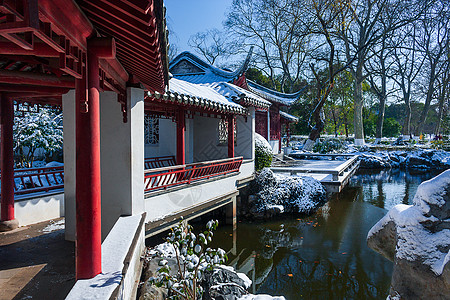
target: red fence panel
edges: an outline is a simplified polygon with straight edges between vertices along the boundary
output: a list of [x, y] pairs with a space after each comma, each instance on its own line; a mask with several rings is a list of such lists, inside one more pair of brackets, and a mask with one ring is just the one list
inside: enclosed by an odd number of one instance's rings
[[174, 156], [164, 156], [160, 157], [146, 158], [144, 161], [144, 169], [151, 169], [167, 167], [176, 165], [175, 158]]
[[[64, 188], [64, 166], [59, 166], [57, 167], [29, 168], [25, 169], [16, 169], [14, 172], [14, 192], [16, 195], [27, 194], [38, 192], [47, 192], [51, 190], [57, 189]], [[0, 179], [1, 181], [1, 174]]]
[[144, 191], [149, 192], [157, 190], [163, 190], [169, 187], [185, 184], [189, 184], [196, 181], [210, 178], [234, 172], [238, 172], [243, 161], [243, 157], [238, 157], [236, 158], [232, 158], [220, 160], [183, 165], [146, 170], [144, 176], [145, 183], [144, 186]]

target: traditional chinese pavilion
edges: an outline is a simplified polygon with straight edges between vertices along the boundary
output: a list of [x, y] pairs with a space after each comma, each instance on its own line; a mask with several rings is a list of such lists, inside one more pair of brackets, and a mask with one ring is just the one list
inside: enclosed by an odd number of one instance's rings
[[246, 78], [245, 73], [249, 65], [251, 59], [252, 49], [246, 58], [238, 69], [234, 71], [225, 70], [215, 67], [189, 52], [184, 52], [180, 54], [170, 62], [169, 69], [174, 77], [193, 83], [210, 84], [222, 82], [227, 82], [251, 92], [251, 94], [258, 96], [271, 104], [269, 109], [261, 107], [256, 109], [256, 132], [265, 137], [271, 145], [274, 153], [281, 152], [282, 130], [285, 130], [289, 140], [289, 124], [298, 121], [296, 117], [280, 110], [283, 107], [288, 107], [300, 97], [302, 91], [291, 94], [281, 93], [262, 86]]
[[[64, 191], [66, 214], [66, 237], [76, 241], [76, 279], [90, 278], [102, 272], [102, 240], [120, 216], [138, 214], [140, 209], [137, 203], [133, 202], [134, 184], [142, 181], [143, 171], [143, 148], [135, 147], [134, 140], [144, 129], [136, 124], [143, 120], [144, 90], [164, 92], [168, 82], [168, 72], [166, 58], [166, 40], [164, 8], [161, 0], [0, 0], [0, 68], [1, 122], [1, 221], [2, 227], [13, 228], [19, 225], [15, 216], [14, 190], [13, 141], [14, 103], [62, 106], [64, 117]], [[135, 172], [141, 156], [141, 172]], [[121, 185], [117, 186], [115, 177], [120, 177]], [[108, 197], [108, 193], [112, 193], [115, 197]]]

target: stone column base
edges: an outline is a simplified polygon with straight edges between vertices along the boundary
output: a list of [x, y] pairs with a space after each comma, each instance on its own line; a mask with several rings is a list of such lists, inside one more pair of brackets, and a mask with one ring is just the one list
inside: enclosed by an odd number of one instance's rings
[[10, 231], [18, 228], [19, 227], [19, 223], [17, 219], [11, 219], [13, 220], [4, 221], [0, 221], [0, 232]]

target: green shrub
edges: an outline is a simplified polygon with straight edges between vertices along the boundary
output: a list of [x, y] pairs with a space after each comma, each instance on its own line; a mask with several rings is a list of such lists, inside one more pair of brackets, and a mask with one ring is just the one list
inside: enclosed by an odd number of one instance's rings
[[224, 250], [220, 249], [212, 249], [207, 246], [212, 241], [213, 233], [216, 229], [218, 225], [218, 220], [212, 220], [207, 223], [205, 232], [195, 235], [192, 231], [192, 226], [182, 221], [173, 227], [166, 240], [166, 242], [172, 245], [174, 250], [178, 267], [178, 272], [175, 276], [170, 275], [171, 271], [168, 261], [164, 259], [160, 261], [159, 265], [161, 266], [157, 272], [157, 276], [152, 278], [152, 283], [159, 287], [166, 287], [169, 291], [169, 295], [168, 299], [181, 300], [191, 300], [202, 299], [203, 290], [201, 283], [204, 272], [213, 270], [214, 266], [222, 264], [228, 259]]
[[338, 139], [329, 139], [322, 141], [318, 141], [318, 142], [314, 144], [313, 149], [314, 152], [317, 152], [323, 154], [329, 153], [335, 151], [337, 151], [343, 148], [343, 146], [342, 142]]
[[258, 171], [262, 170], [265, 167], [270, 167], [272, 162], [273, 152], [272, 154], [272, 149], [266, 139], [260, 135], [256, 133], [255, 136], [255, 170]]

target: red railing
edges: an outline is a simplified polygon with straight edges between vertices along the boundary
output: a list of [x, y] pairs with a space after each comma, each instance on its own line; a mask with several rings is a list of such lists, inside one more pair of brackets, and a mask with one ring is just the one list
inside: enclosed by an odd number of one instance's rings
[[147, 192], [164, 189], [174, 186], [185, 184], [189, 184], [195, 181], [206, 179], [234, 172], [238, 172], [243, 161], [243, 157], [236, 157], [238, 158], [233, 158], [183, 165], [154, 169], [145, 171], [144, 176], [145, 180], [144, 187], [144, 191]]
[[165, 167], [174, 166], [176, 165], [175, 158], [174, 156], [164, 156], [160, 157], [146, 158], [144, 161], [144, 168], [147, 169], [152, 169]]
[[[30, 168], [24, 169], [18, 169], [14, 170], [14, 193], [17, 195], [33, 193], [38, 192], [48, 192], [46, 191], [62, 188], [64, 188], [64, 168], [62, 165], [57, 167]], [[1, 181], [1, 174], [0, 179]]]

